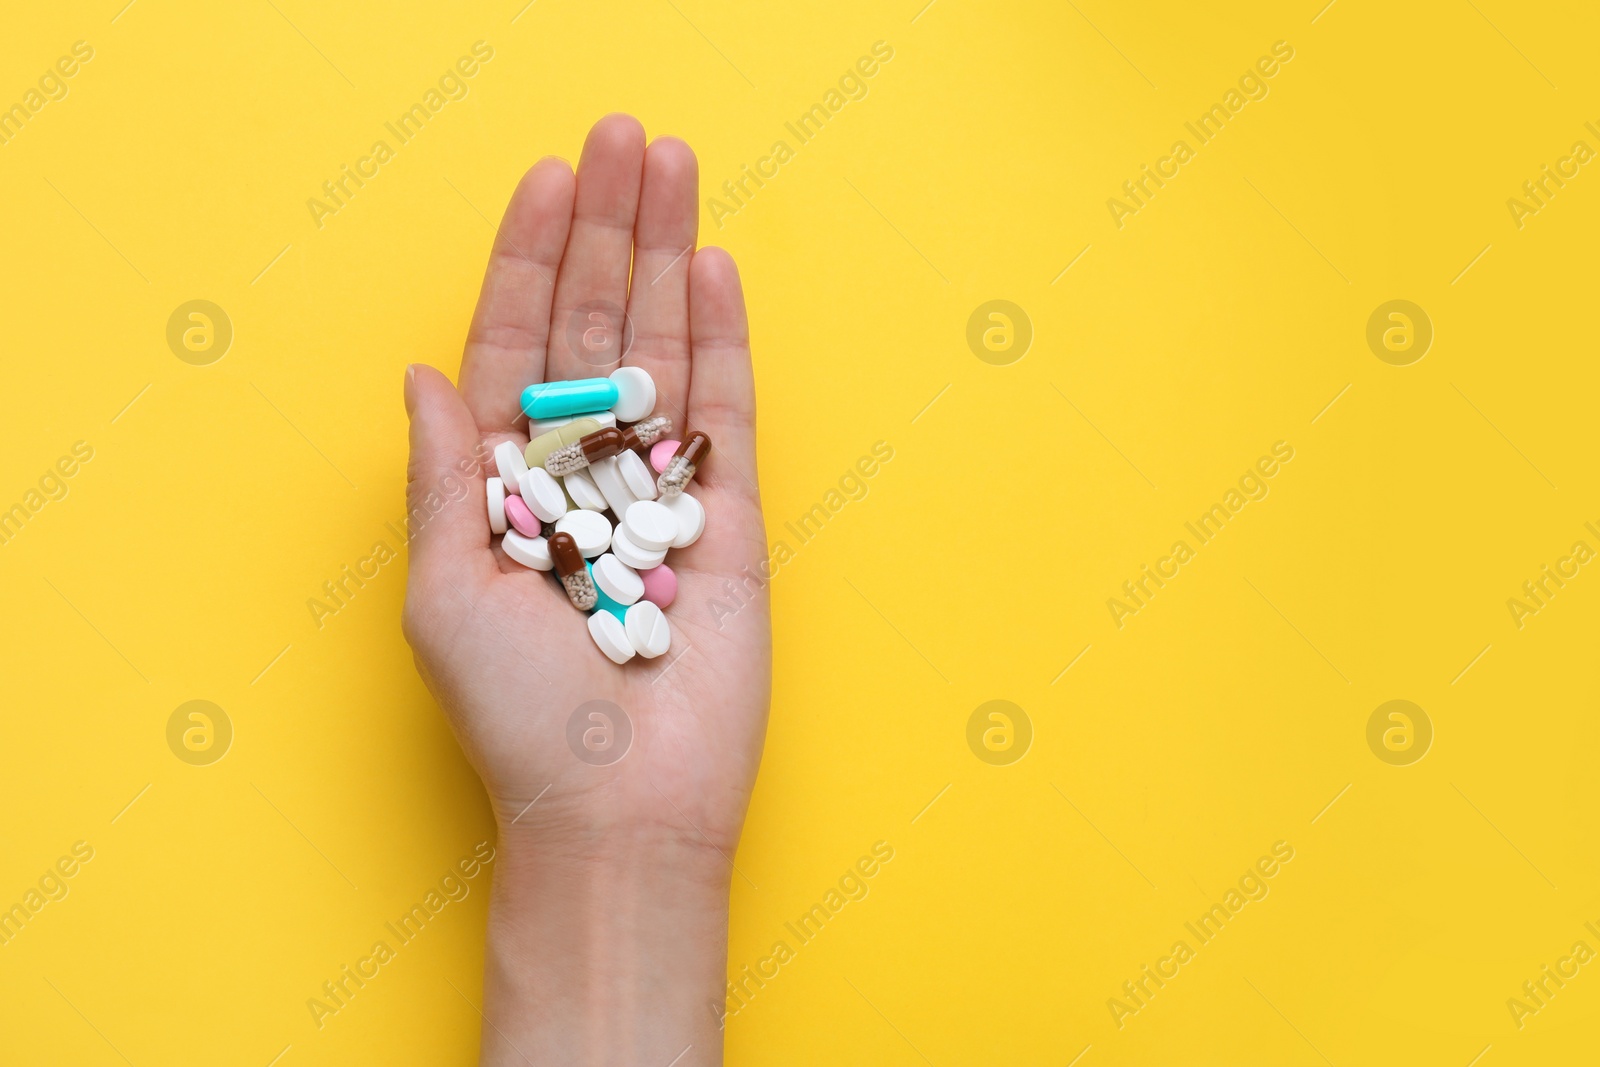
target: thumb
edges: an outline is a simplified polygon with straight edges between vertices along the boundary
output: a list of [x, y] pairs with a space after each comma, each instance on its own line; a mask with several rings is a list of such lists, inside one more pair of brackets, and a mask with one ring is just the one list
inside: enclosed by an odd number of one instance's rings
[[457, 390], [441, 372], [424, 364], [411, 364], [406, 371], [404, 397], [410, 424], [410, 456], [407, 473], [407, 535], [410, 547], [410, 567], [413, 575], [435, 568], [458, 569], [463, 562], [487, 549], [489, 533], [486, 515], [485, 467], [488, 460], [475, 424]]

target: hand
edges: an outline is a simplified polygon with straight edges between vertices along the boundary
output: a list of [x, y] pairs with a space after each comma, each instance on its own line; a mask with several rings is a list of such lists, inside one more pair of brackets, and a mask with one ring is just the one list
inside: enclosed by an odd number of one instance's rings
[[[513, 195], [497, 236], [463, 356], [459, 393], [440, 372], [421, 365], [408, 368], [405, 395], [412, 431], [407, 503], [415, 522], [403, 626], [418, 666], [486, 787], [501, 832], [486, 996], [485, 1061], [495, 1046], [514, 1063], [518, 1031], [546, 1057], [558, 1044], [532, 1020], [495, 1017], [542, 1010], [522, 1001], [591, 994], [643, 998], [651, 971], [684, 975], [695, 989], [693, 1032], [659, 1058], [666, 1063], [709, 1023], [722, 999], [727, 881], [762, 746], [770, 683], [770, 629], [764, 580], [767, 554], [756, 480], [753, 380], [741, 286], [732, 259], [719, 248], [692, 250], [697, 233], [697, 163], [684, 142], [662, 137], [649, 145], [637, 120], [617, 114], [599, 121], [587, 137], [576, 176], [565, 161], [547, 157], [527, 172]], [[569, 342], [574, 311], [597, 300], [626, 308], [636, 336], [623, 362], [647, 368], [658, 387], [657, 411], [672, 415], [676, 437], [689, 427], [708, 432], [714, 449], [689, 488], [708, 513], [703, 538], [667, 559], [680, 581], [676, 602], [667, 610], [673, 646], [664, 657], [617, 666], [604, 657], [552, 576], [521, 567], [490, 542], [484, 484], [495, 444], [528, 441], [518, 395], [531, 382], [602, 376], [616, 367], [590, 364]], [[632, 749], [608, 767], [581, 762], [566, 743], [567, 719], [594, 698], [613, 702], [632, 721]], [[616, 1012], [649, 1015], [652, 1004], [615, 1002], [555, 1063], [659, 1053], [656, 1035], [639, 1033], [634, 1048], [617, 1047]], [[679, 1023], [671, 1006], [658, 1018], [663, 1043]], [[709, 938], [716, 968], [687, 958]], [[616, 924], [639, 927], [630, 946]], [[544, 973], [563, 956], [567, 973]], [[584, 1041], [613, 1042], [604, 1055]], [[657, 907], [662, 928], [644, 929]], [[681, 1063], [718, 1062], [695, 1053]]]

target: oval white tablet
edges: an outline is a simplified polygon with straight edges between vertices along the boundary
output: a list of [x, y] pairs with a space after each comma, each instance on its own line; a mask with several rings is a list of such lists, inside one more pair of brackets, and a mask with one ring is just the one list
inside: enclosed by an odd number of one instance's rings
[[504, 441], [495, 447], [493, 455], [499, 475], [506, 491], [520, 494], [520, 478], [528, 469], [521, 447], [511, 441]]
[[591, 558], [605, 552], [610, 545], [613, 525], [601, 514], [591, 510], [569, 511], [555, 522], [555, 531], [568, 533], [572, 536], [581, 554]]
[[625, 614], [625, 631], [631, 645], [640, 656], [651, 660], [663, 654], [670, 648], [670, 628], [660, 608], [651, 602], [642, 601], [630, 607]]
[[638, 453], [630, 450], [620, 453], [616, 458], [617, 468], [631, 494], [639, 500], [654, 500], [657, 495], [656, 481], [644, 460]]
[[679, 532], [679, 525], [674, 513], [661, 503], [654, 501], [638, 501], [629, 506], [624, 517], [624, 524], [632, 542], [644, 550], [661, 551], [671, 547]]
[[565, 489], [578, 508], [596, 511], [603, 511], [608, 507], [608, 503], [597, 487], [587, 471], [577, 471], [563, 477]]
[[704, 509], [700, 502], [685, 491], [671, 497], [663, 498], [660, 503], [673, 513], [678, 522], [678, 534], [671, 544], [671, 548], [685, 548], [696, 542], [704, 531], [706, 518]]
[[616, 369], [609, 377], [618, 388], [618, 400], [610, 410], [621, 422], [634, 422], [645, 418], [653, 411], [656, 399], [656, 388], [652, 378], [644, 369], [636, 366], [627, 366]]
[[625, 606], [635, 604], [643, 595], [644, 585], [638, 574], [613, 554], [609, 552], [598, 557], [593, 563], [592, 576], [595, 585], [610, 598]]
[[648, 570], [663, 564], [667, 550], [650, 551], [637, 546], [630, 537], [625, 526], [619, 525], [613, 530], [610, 550], [620, 561], [636, 571]]
[[633, 657], [635, 652], [622, 622], [609, 611], [597, 610], [589, 615], [587, 625], [592, 638], [601, 651], [616, 664], [623, 664]]
[[522, 475], [519, 485], [523, 501], [537, 518], [545, 522], [554, 522], [567, 512], [566, 496], [556, 479], [542, 468], [530, 468]]
[[615, 515], [620, 522], [630, 504], [636, 499], [623, 480], [615, 456], [592, 464], [588, 469], [592, 479]]
[[491, 477], [486, 480], [487, 494], [487, 508], [491, 531], [496, 534], [504, 534], [507, 530], [507, 521], [505, 509], [505, 488], [503, 480], [497, 477]]
[[542, 537], [529, 538], [513, 530], [509, 530], [502, 539], [501, 544], [508, 557], [522, 565], [540, 571], [550, 571], [553, 565], [546, 538]]

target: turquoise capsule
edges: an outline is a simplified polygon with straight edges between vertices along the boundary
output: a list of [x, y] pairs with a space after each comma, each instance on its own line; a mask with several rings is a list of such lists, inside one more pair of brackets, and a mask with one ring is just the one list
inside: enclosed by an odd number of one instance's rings
[[[597, 597], [597, 605], [593, 610], [597, 611], [601, 610], [608, 611], [620, 621], [625, 621], [627, 606], [623, 605], [606, 595], [596, 583], [595, 590]], [[591, 560], [586, 560], [585, 565], [593, 582], [593, 564]]]
[[521, 394], [522, 411], [530, 418], [543, 419], [607, 411], [617, 403], [619, 395], [617, 384], [607, 378], [560, 381], [530, 385]]

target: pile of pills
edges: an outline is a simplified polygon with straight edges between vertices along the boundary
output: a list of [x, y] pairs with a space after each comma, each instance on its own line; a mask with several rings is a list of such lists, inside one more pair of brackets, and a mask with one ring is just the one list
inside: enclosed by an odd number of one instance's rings
[[573, 607], [588, 613], [588, 629], [599, 650], [619, 666], [635, 656], [657, 658], [670, 648], [670, 631], [662, 611], [672, 603], [678, 589], [675, 575], [664, 561], [669, 550], [693, 545], [705, 528], [703, 506], [684, 490], [711, 449], [707, 435], [694, 430], [673, 441], [671, 417], [652, 414], [657, 394], [652, 377], [640, 367], [621, 367], [608, 377], [529, 385], [521, 396], [521, 409], [530, 418], [530, 443], [522, 450], [513, 442], [502, 442], [493, 453], [498, 476], [487, 479], [488, 524], [510, 559], [534, 570], [554, 572]]

